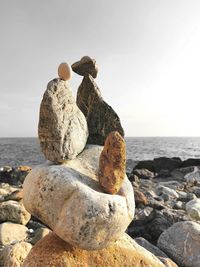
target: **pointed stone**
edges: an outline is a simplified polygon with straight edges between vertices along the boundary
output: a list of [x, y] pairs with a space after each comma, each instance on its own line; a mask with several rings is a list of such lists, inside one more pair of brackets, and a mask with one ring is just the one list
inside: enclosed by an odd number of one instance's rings
[[99, 168], [98, 175], [100, 184], [103, 188], [105, 192], [112, 194], [116, 194], [119, 190], [120, 189], [125, 178], [125, 171], [126, 153], [125, 142], [124, 140], [119, 133], [115, 131], [116, 132], [111, 132], [106, 139], [105, 143], [104, 148], [100, 156], [99, 164]]
[[72, 65], [72, 70], [76, 73], [82, 76], [88, 75], [89, 74], [94, 78], [96, 78], [97, 77], [98, 67], [95, 59], [92, 59], [88, 56], [83, 56], [80, 61], [76, 62]]
[[77, 96], [77, 104], [78, 106], [85, 116], [88, 124], [89, 133], [88, 142], [90, 144], [95, 144], [104, 145], [105, 140], [108, 134], [113, 131], [118, 131], [124, 137], [124, 131], [121, 125], [120, 120], [118, 116], [114, 110], [104, 101], [102, 97], [99, 89], [97, 85], [91, 75], [86, 75], [78, 89]]
[[88, 134], [87, 123], [85, 118], [83, 114], [77, 106], [72, 94], [71, 90], [68, 85], [64, 80], [59, 79], [55, 79], [50, 81], [44, 94], [43, 99], [41, 103], [40, 110], [40, 117], [39, 121], [38, 132], [41, 148], [43, 153], [48, 160], [55, 162], [62, 162], [68, 159], [72, 159], [76, 157], [84, 148], [87, 140]]

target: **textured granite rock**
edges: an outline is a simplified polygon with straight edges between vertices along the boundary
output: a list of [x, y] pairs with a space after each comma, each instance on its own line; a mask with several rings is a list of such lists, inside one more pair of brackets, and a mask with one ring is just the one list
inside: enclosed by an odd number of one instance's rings
[[72, 65], [72, 70], [78, 74], [82, 76], [88, 75], [89, 74], [94, 78], [96, 78], [97, 77], [98, 67], [95, 59], [92, 59], [88, 56], [84, 56], [80, 61], [76, 62]]
[[6, 201], [0, 204], [0, 222], [10, 221], [12, 222], [21, 224], [26, 225], [30, 219], [31, 215], [26, 210], [21, 202], [14, 201], [12, 200], [8, 200], [10, 201]]
[[85, 76], [81, 84], [78, 89], [77, 96], [77, 104], [78, 106], [85, 116], [87, 121], [88, 125], [89, 132], [88, 143], [93, 144], [104, 145], [105, 140], [108, 134], [113, 131], [118, 131], [124, 137], [124, 131], [121, 125], [120, 120], [118, 116], [114, 110], [104, 101], [102, 97], [99, 89], [97, 85], [91, 75], [87, 75], [89, 76]]
[[100, 156], [99, 163], [99, 167], [98, 176], [100, 184], [106, 193], [116, 194], [119, 190], [120, 189], [125, 177], [126, 151], [126, 147], [124, 139], [123, 139], [119, 133], [115, 131], [116, 132], [112, 132], [107, 136], [104, 147]]
[[26, 178], [23, 186], [24, 196], [24, 205], [29, 212], [40, 219], [44, 223], [50, 227], [60, 238], [73, 245], [85, 249], [100, 249], [106, 247], [112, 242], [117, 240], [121, 234], [123, 234], [129, 224], [133, 219], [135, 206], [133, 190], [131, 185], [126, 176], [119, 192], [116, 195], [104, 194], [99, 184], [97, 175], [98, 169], [99, 157], [102, 150], [100, 146], [89, 145], [76, 159], [67, 161], [65, 164], [59, 165], [44, 164], [39, 166], [32, 170]]
[[22, 265], [25, 259], [30, 251], [32, 247], [33, 246], [29, 243], [25, 242], [21, 241], [23, 242], [18, 242], [12, 245], [9, 245], [4, 248], [3, 253], [3, 259], [4, 267], [22, 267]]
[[75, 158], [84, 148], [87, 140], [88, 134], [87, 124], [86, 120], [84, 116], [77, 106], [73, 97], [70, 89], [67, 83], [60, 79], [55, 79], [50, 81], [44, 94], [43, 99], [41, 103], [40, 110], [40, 117], [39, 121], [38, 132], [41, 148], [43, 153], [48, 160], [55, 162], [62, 162], [68, 159]]
[[8, 245], [12, 243], [12, 242], [21, 241], [25, 240], [27, 236], [28, 230], [28, 228], [23, 225], [11, 223], [9, 222], [3, 222], [5, 223], [0, 224], [0, 245]]
[[200, 224], [190, 221], [186, 221], [184, 222], [180, 222], [176, 223], [171, 227], [162, 233], [158, 240], [157, 246], [163, 251], [173, 260], [182, 267], [200, 267], [200, 256], [199, 252], [200, 244]]
[[72, 76], [72, 71], [71, 66], [67, 63], [61, 63], [58, 68], [58, 74], [59, 78], [65, 81], [70, 80]]
[[27, 257], [24, 263], [23, 267], [34, 267], [55, 266], [70, 267], [68, 266], [76, 267], [74, 266], [81, 267], [135, 267], [165, 267], [165, 265], [159, 261], [157, 257], [138, 245], [128, 235], [124, 234], [117, 242], [113, 244], [109, 247], [105, 249], [94, 251], [81, 250], [77, 248], [73, 247], [59, 238], [53, 233], [51, 233], [37, 243], [33, 248]]

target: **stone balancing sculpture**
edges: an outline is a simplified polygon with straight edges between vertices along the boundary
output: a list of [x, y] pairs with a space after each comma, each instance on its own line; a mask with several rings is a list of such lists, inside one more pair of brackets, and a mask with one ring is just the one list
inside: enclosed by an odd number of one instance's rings
[[[133, 188], [125, 173], [125, 149], [125, 144], [121, 135], [117, 132], [112, 132], [107, 136], [105, 147], [95, 144], [87, 144], [88, 131], [86, 119], [75, 103], [66, 81], [71, 77], [71, 70], [69, 64], [63, 63], [58, 68], [59, 77], [49, 82], [40, 107], [39, 128], [38, 132], [42, 151], [49, 161], [32, 169], [26, 178], [23, 185], [24, 205], [29, 212], [51, 228], [53, 232], [38, 242], [31, 251], [25, 261], [23, 267], [44, 267], [51, 266], [76, 267], [80, 266], [91, 267], [96, 266], [103, 267], [107, 266], [112, 267], [123, 266], [125, 259], [127, 267], [137, 266], [142, 267], [144, 263], [153, 263], [145, 266], [163, 267], [158, 260], [154, 259], [151, 255], [143, 257], [142, 252], [137, 251], [138, 246], [125, 233], [126, 229], [134, 217], [135, 205]], [[87, 65], [86, 71], [92, 72], [91, 67]], [[86, 73], [83, 67], [81, 73]], [[106, 165], [110, 171], [106, 172]], [[88, 99], [91, 94], [88, 90]], [[105, 159], [109, 160], [107, 165]], [[109, 180], [107, 184], [104, 179]]]

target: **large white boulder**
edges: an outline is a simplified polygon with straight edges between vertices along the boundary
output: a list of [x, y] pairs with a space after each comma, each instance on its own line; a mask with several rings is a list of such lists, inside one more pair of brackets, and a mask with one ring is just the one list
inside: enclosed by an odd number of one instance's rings
[[126, 176], [119, 193], [112, 195], [104, 193], [97, 180], [97, 174], [100, 154], [102, 150], [102, 146], [89, 145], [76, 159], [67, 161], [64, 165], [53, 165], [50, 163], [41, 165], [32, 170], [26, 178], [23, 186], [24, 196], [24, 203], [25, 207], [30, 213], [39, 218], [42, 222], [46, 224], [62, 239], [72, 245], [89, 250], [102, 249], [118, 239], [125, 231], [127, 227], [134, 217], [135, 206], [133, 189], [130, 183]]

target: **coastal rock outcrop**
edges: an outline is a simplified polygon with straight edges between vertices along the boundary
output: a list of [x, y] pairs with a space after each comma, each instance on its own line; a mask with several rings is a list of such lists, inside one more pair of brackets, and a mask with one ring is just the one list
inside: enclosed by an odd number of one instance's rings
[[41, 165], [32, 170], [26, 178], [24, 185], [24, 204], [27, 210], [46, 224], [61, 238], [72, 245], [77, 246], [83, 249], [102, 249], [118, 239], [125, 231], [134, 216], [134, 196], [132, 186], [126, 177], [117, 196], [103, 193], [96, 176], [98, 168], [98, 161], [94, 161], [99, 158], [102, 148], [97, 146], [90, 145], [75, 159], [67, 162], [61, 165], [50, 165], [52, 164]]
[[88, 56], [83, 56], [80, 61], [76, 62], [73, 64], [72, 65], [72, 70], [76, 73], [82, 76], [88, 75], [89, 74], [94, 78], [98, 77], [97, 76], [98, 71], [98, 67], [95, 59], [92, 59]]
[[88, 134], [87, 124], [86, 120], [84, 116], [77, 106], [73, 97], [71, 90], [68, 85], [64, 80], [58, 79], [54, 79], [48, 83], [47, 88], [44, 94], [43, 99], [41, 103], [40, 110], [40, 117], [39, 121], [38, 132], [41, 148], [43, 153], [48, 160], [55, 162], [62, 162], [68, 159], [72, 159], [76, 157], [84, 148], [87, 140]]
[[112, 194], [116, 194], [119, 190], [120, 189], [125, 177], [126, 152], [126, 148], [124, 139], [123, 139], [119, 133], [115, 131], [116, 132], [112, 132], [107, 136], [103, 150], [101, 153], [99, 161], [99, 167], [98, 176], [100, 184], [104, 190], [106, 192]]
[[120, 237], [116, 243], [114, 243], [109, 247], [101, 250], [93, 251], [81, 250], [78, 248], [73, 247], [59, 238], [55, 234], [51, 233], [37, 243], [31, 251], [25, 261], [23, 267], [30, 267], [59, 266], [66, 267], [70, 266], [99, 267], [131, 267], [135, 266], [140, 267], [163, 267], [165, 266], [159, 259], [149, 252], [135, 243], [129, 236], [125, 234]]
[[184, 222], [180, 222], [176, 223], [171, 227], [162, 233], [158, 240], [157, 246], [172, 258], [175, 262], [181, 266], [186, 267], [199, 267], [200, 265], [199, 249], [200, 245], [200, 226], [198, 223], [190, 221], [186, 221]]
[[113, 131], [118, 131], [124, 137], [124, 131], [121, 125], [120, 119], [114, 110], [104, 101], [102, 97], [99, 89], [92, 76], [88, 74], [89, 75], [85, 75], [81, 84], [78, 89], [77, 95], [77, 99], [76, 101], [78, 106], [85, 116], [87, 121], [89, 132], [88, 143], [93, 144], [104, 145], [105, 140], [108, 134]]

